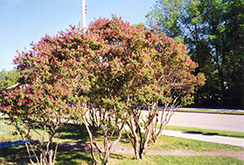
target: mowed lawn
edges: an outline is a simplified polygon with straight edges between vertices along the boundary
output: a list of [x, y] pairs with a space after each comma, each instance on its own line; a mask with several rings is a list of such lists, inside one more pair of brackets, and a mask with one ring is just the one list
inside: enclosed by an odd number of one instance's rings
[[[149, 142], [148, 151], [144, 159], [140, 161], [135, 159], [134, 155], [130, 152], [126, 152], [130, 150], [133, 151], [126, 135], [124, 134], [121, 141], [116, 147], [125, 149], [123, 153], [114, 153], [111, 155], [110, 164], [173, 164], [171, 165], [180, 164], [205, 164], [215, 164], [219, 165], [226, 164], [238, 164], [243, 165], [244, 161], [239, 158], [233, 156], [219, 155], [194, 155], [190, 156], [174, 155], [163, 155], [159, 153], [162, 151], [181, 151], [185, 152], [189, 151], [200, 152], [208, 152], [213, 153], [221, 151], [222, 152], [244, 152], [244, 148], [234, 146], [219, 144], [204, 142], [193, 140], [173, 137], [167, 136], [160, 136], [156, 144]], [[89, 140], [85, 130], [81, 125], [66, 124], [60, 131], [57, 135], [55, 139], [60, 145], [57, 156], [56, 164], [92, 164], [92, 159], [89, 151], [85, 150], [82, 150], [82, 147], [76, 147], [79, 146], [88, 146]], [[0, 149], [0, 164], [29, 164], [28, 155], [23, 145]], [[4, 125], [5, 132], [2, 130], [0, 130], [6, 134], [1, 134], [1, 142], [6, 141], [19, 139], [18, 135], [13, 136], [11, 133], [15, 131], [13, 126], [8, 125]], [[102, 144], [102, 137], [99, 131], [96, 135], [96, 140], [100, 141], [100, 144]], [[33, 139], [37, 140], [39, 136], [33, 135]], [[158, 153], [152, 155], [150, 151], [157, 151]], [[185, 127], [183, 131], [188, 131]], [[6, 118], [5, 121], [9, 121]]]

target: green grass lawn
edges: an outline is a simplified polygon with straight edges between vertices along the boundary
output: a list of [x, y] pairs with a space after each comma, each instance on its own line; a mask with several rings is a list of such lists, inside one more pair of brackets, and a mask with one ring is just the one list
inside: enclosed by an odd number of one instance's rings
[[196, 140], [181, 138], [177, 137], [165, 136], [160, 136], [156, 143], [157, 144], [151, 144], [151, 146], [149, 142], [149, 145], [148, 149], [165, 150], [169, 150], [182, 149], [198, 151], [231, 151], [229, 150], [236, 151], [244, 151], [244, 148], [240, 147], [222, 144], [213, 143], [209, 142], [201, 142]]
[[[76, 143], [82, 141], [86, 141], [88, 137], [84, 128], [78, 125], [68, 124], [64, 125], [55, 136], [54, 141], [60, 143]], [[9, 124], [10, 120], [7, 118], [6, 117], [3, 121], [0, 117], [0, 124], [2, 124], [4, 120], [4, 126], [2, 126], [0, 132], [3, 132], [0, 137], [0, 142], [13, 141], [22, 139], [21, 138], [21, 136], [17, 134], [15, 134], [15, 127]], [[41, 140], [39, 139], [40, 137], [36, 132], [32, 131], [31, 135], [33, 140]], [[42, 129], [38, 129], [38, 131], [41, 135], [43, 132], [43, 130]], [[46, 133], [45, 139], [47, 140], [48, 138], [48, 134]]]
[[[110, 165], [127, 165], [131, 164], [138, 165], [152, 165], [150, 164], [159, 165], [193, 165], [191, 164], [198, 165], [224, 165], [222, 164], [231, 165], [244, 165], [244, 160], [239, 160], [235, 158], [224, 156], [172, 156], [150, 155], [146, 155], [144, 160], [135, 160], [134, 155], [124, 154], [111, 154]], [[70, 164], [77, 165], [84, 164], [82, 165], [88, 164], [92, 164], [92, 159], [90, 155], [90, 152], [86, 151], [72, 151], [62, 150], [60, 148], [56, 160], [56, 164], [61, 165]], [[3, 151], [0, 148], [0, 164], [29, 164], [29, 162], [24, 146], [11, 147], [7, 150]]]
[[[135, 160], [133, 155], [119, 154], [111, 154], [111, 164], [244, 164], [244, 161], [239, 160], [235, 158], [224, 156], [170, 156], [150, 155], [146, 155], [144, 160], [141, 161]], [[155, 145], [152, 145], [150, 142], [148, 149], [161, 150], [175, 150], [179, 149], [199, 151], [244, 151], [244, 148], [227, 145], [218, 144], [198, 141], [194, 140], [173, 137], [165, 136], [161, 136]], [[63, 144], [81, 144], [88, 143], [88, 137], [85, 129], [79, 125], [67, 124], [60, 131], [55, 138], [55, 142], [56, 141]], [[59, 147], [56, 162], [58, 164], [91, 164], [92, 160], [89, 151], [82, 151], [70, 150], [66, 148]], [[24, 146], [20, 145], [7, 148], [0, 149], [0, 164], [28, 164], [29, 162], [27, 153]], [[13, 140], [17, 140], [20, 138], [18, 136], [14, 136], [10, 133], [14, 131], [14, 127], [9, 125], [5, 125], [6, 130], [6, 134], [4, 136], [4, 141]], [[125, 139], [118, 144], [130, 148], [131, 146], [127, 139], [125, 134], [121, 139]], [[102, 141], [101, 135], [96, 133], [96, 139]], [[185, 128], [181, 131], [193, 131], [191, 128]], [[38, 136], [34, 136], [33, 140], [36, 140]], [[205, 131], [201, 130], [203, 133]], [[200, 130], [193, 130], [198, 131]]]
[[127, 165], [131, 164], [136, 165], [182, 165], [243, 165], [244, 161], [239, 160], [235, 158], [219, 156], [170, 156], [150, 155], [146, 155], [144, 160], [139, 161], [134, 159], [131, 155], [123, 155], [122, 159], [121, 156], [118, 158], [112, 159], [112, 163], [110, 164], [115, 165], [117, 164], [122, 165]]

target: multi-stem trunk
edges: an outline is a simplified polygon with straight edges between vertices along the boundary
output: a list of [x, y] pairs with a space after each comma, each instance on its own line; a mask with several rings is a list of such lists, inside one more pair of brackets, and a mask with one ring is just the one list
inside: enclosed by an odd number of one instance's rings
[[139, 160], [144, 158], [145, 150], [146, 152], [147, 145], [150, 135], [150, 128], [146, 129], [144, 135], [142, 132], [142, 128], [138, 127], [136, 128], [131, 124], [132, 122], [131, 120], [129, 125], [130, 131], [131, 134], [130, 135], [126, 129], [126, 131], [130, 141], [133, 147], [135, 156], [136, 156], [136, 159]]
[[[151, 106], [148, 106], [148, 112], [147, 121], [143, 120], [141, 114], [141, 110], [136, 110], [132, 111], [131, 116], [131, 120], [127, 122], [130, 132], [130, 135], [127, 130], [126, 130], [128, 138], [132, 144], [136, 158], [139, 159], [143, 159], [147, 146], [148, 142], [150, 138], [152, 127], [153, 122], [155, 118], [157, 110], [156, 105], [157, 107], [157, 103], [156, 103]], [[144, 130], [144, 134], [143, 132]]]
[[[94, 154], [95, 150], [94, 151], [95, 147], [97, 149], [99, 153], [99, 157], [103, 164], [108, 164], [109, 160], [109, 157], [111, 153], [112, 149], [113, 146], [117, 143], [118, 143], [121, 138], [122, 132], [124, 125], [123, 121], [122, 124], [118, 124], [118, 120], [116, 119], [115, 127], [113, 131], [109, 130], [105, 125], [101, 126], [103, 127], [103, 134], [104, 142], [103, 151], [97, 144], [93, 138], [93, 136], [88, 124], [89, 124], [85, 118], [84, 117], [83, 122], [84, 124], [89, 136], [90, 140], [91, 152], [94, 163], [95, 164], [99, 163], [98, 162]], [[112, 143], [111, 140], [112, 136], [116, 133], [118, 133], [116, 140], [115, 139]], [[109, 116], [105, 116], [104, 114], [104, 117], [109, 118]]]
[[137, 161], [138, 160], [140, 159], [139, 154], [139, 139], [137, 135], [137, 130], [133, 120], [129, 120], [128, 122], [127, 120], [127, 124], [129, 128], [130, 134], [127, 129], [125, 129], [126, 135], [127, 133], [128, 138], [130, 141], [133, 147], [134, 153], [136, 157]]
[[152, 124], [151, 135], [151, 139], [153, 143], [155, 143], [159, 137], [162, 133], [162, 132], [167, 124], [168, 124], [171, 118], [174, 113], [174, 109], [172, 109], [172, 108], [167, 111], [169, 112], [166, 112], [166, 108], [168, 107], [165, 107], [162, 111], [158, 111], [156, 115], [155, 121], [153, 125]]
[[[104, 151], [103, 164], [108, 164], [110, 155], [112, 151], [113, 146], [117, 144], [120, 140], [122, 135], [122, 131], [124, 127], [124, 122], [120, 125], [119, 126], [117, 122], [116, 126], [117, 128], [111, 132], [107, 132], [109, 131], [105, 129], [103, 133], [104, 137]], [[116, 133], [118, 134], [116, 140], [112, 142], [111, 141], [112, 136], [115, 134]]]

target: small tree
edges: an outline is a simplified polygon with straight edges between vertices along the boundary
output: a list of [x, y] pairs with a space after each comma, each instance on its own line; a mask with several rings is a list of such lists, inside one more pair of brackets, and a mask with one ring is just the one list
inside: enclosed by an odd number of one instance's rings
[[[128, 119], [131, 106], [130, 91], [130, 89], [140, 85], [136, 80], [141, 73], [141, 77], [147, 77], [147, 73], [142, 69], [147, 67], [147, 61], [149, 50], [143, 46], [147, 44], [147, 40], [142, 40], [136, 35], [144, 35], [138, 31], [138, 29], [114, 16], [112, 20], [106, 19], [98, 19], [90, 24], [88, 34], [91, 38], [95, 38], [100, 45], [96, 47], [93, 54], [90, 54], [86, 57], [89, 68], [90, 75], [93, 79], [89, 93], [89, 114], [87, 115], [88, 119], [84, 120], [86, 125], [94, 126], [101, 129], [104, 140], [102, 150], [96, 143], [88, 126], [86, 126], [90, 136], [92, 151], [95, 147], [99, 152], [100, 158], [104, 164], [107, 164], [109, 160], [109, 156], [112, 151], [112, 147], [120, 140], [124, 125]], [[134, 70], [140, 70], [139, 74]], [[116, 139], [112, 141], [112, 137]], [[93, 157], [95, 162], [96, 162], [95, 157]]]
[[[177, 43], [172, 39], [154, 30], [145, 29], [140, 26], [132, 26], [128, 23], [116, 17], [111, 20], [107, 19], [99, 19], [90, 24], [89, 28], [88, 35], [99, 43], [96, 47], [95, 52], [86, 58], [90, 67], [89, 70], [94, 79], [89, 92], [89, 102], [90, 102], [88, 119], [84, 120], [92, 125], [102, 129], [102, 133], [104, 137], [104, 145], [103, 150], [96, 144], [88, 127], [88, 131], [91, 139], [91, 145], [99, 151], [101, 160], [106, 164], [111, 151], [112, 146], [121, 138], [121, 132], [124, 125], [127, 124], [130, 131], [126, 130], [129, 138], [132, 144], [137, 158], [142, 159], [145, 152], [148, 141], [151, 137], [154, 142], [160, 134], [172, 115], [172, 108], [166, 116], [160, 115], [163, 117], [159, 120], [159, 112], [157, 108], [159, 102], [165, 105], [165, 108], [170, 107], [174, 108], [182, 104], [186, 104], [191, 102], [194, 86], [202, 84], [205, 77], [201, 74], [195, 77], [192, 73], [197, 65], [186, 54], [184, 45]], [[144, 107], [148, 107], [148, 113], [147, 119], [142, 120], [141, 112]], [[111, 136], [118, 134], [115, 143], [111, 143]], [[141, 126], [146, 131], [143, 135]], [[160, 125], [159, 129], [156, 128]]]
[[[149, 48], [153, 51], [150, 54], [150, 73], [151, 77], [150, 81], [146, 81], [140, 88], [134, 89], [132, 99], [135, 100], [135, 105], [130, 114], [132, 119], [126, 122], [130, 130], [130, 135], [127, 131], [127, 134], [133, 146], [135, 154], [137, 159], [143, 159], [146, 150], [147, 144], [150, 139], [155, 143], [165, 126], [169, 121], [175, 109], [180, 106], [192, 103], [193, 99], [192, 95], [194, 91], [195, 86], [203, 85], [205, 78], [200, 72], [196, 77], [193, 73], [197, 66], [186, 53], [185, 46], [176, 42], [172, 39], [167, 37], [163, 34], [153, 30], [149, 34], [147, 39], [150, 44]], [[159, 112], [158, 108], [159, 103], [163, 105], [164, 109]], [[144, 110], [147, 109], [147, 115], [142, 115], [142, 110]]]
[[[53, 139], [59, 128], [73, 117], [78, 115], [81, 116], [85, 113], [83, 107], [85, 100], [82, 93], [88, 89], [87, 73], [84, 69], [85, 62], [81, 55], [82, 53], [82, 47], [77, 47], [78, 45], [74, 42], [83, 42], [81, 33], [75, 32], [72, 30], [76, 27], [71, 27], [71, 29], [66, 32], [61, 32], [55, 37], [46, 36], [38, 44], [32, 44], [32, 49], [31, 51], [19, 53], [14, 62], [18, 65], [17, 68], [20, 71], [19, 86], [12, 89], [3, 91], [3, 95], [1, 95], [2, 103], [0, 110], [9, 116], [12, 124], [16, 127], [17, 131], [25, 141], [27, 139], [32, 139], [31, 134], [31, 130], [38, 133], [40, 143], [25, 143], [29, 154], [31, 163], [46, 164], [54, 164], [58, 144], [55, 145]], [[38, 131], [38, 128], [43, 128], [43, 132]], [[76, 35], [79, 35], [79, 40], [77, 39]], [[47, 133], [48, 139], [45, 138]]]

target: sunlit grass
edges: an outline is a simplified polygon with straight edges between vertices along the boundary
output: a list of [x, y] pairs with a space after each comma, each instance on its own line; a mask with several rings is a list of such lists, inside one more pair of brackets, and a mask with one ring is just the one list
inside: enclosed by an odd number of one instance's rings
[[200, 128], [186, 127], [178, 126], [174, 126], [168, 125], [164, 128], [167, 130], [182, 131], [182, 132], [197, 133], [207, 135], [214, 135], [230, 137], [243, 138], [244, 138], [244, 132], [227, 131], [221, 130], [204, 129]]
[[130, 155], [123, 155], [125, 156], [121, 158], [123, 159], [112, 159], [111, 165], [127, 165], [131, 164], [136, 165], [181, 165], [213, 165], [211, 164], [218, 165], [228, 164], [235, 165], [243, 165], [244, 161], [239, 160], [235, 158], [230, 157], [218, 156], [171, 156], [151, 155], [146, 155], [144, 160], [136, 160]]
[[[235, 158], [223, 156], [170, 156], [150, 155], [146, 155], [144, 160], [140, 161], [136, 160], [133, 154], [112, 154], [110, 164], [141, 164], [145, 165], [150, 164], [167, 164], [171, 165], [176, 164], [213, 164], [244, 164], [244, 162]], [[179, 138], [167, 136], [160, 136], [156, 144], [149, 143], [148, 151], [151, 149], [156, 150], [174, 150], [181, 149], [185, 150], [204, 151], [244, 151], [244, 148], [227, 145], [204, 142], [188, 139]], [[88, 145], [89, 140], [86, 131], [83, 126], [79, 125], [67, 124], [62, 127], [55, 137], [54, 141], [60, 144], [78, 145], [80, 144], [84, 145], [84, 144]], [[92, 159], [89, 151], [73, 150], [72, 149], [59, 146], [58, 151], [56, 164], [92, 164]], [[28, 164], [29, 160], [24, 146], [20, 145], [7, 148], [0, 149], [0, 164]], [[14, 136], [10, 133], [15, 131], [14, 127], [10, 125], [5, 125], [7, 132], [4, 136], [5, 141], [13, 140], [17, 140], [21, 137], [18, 136]], [[123, 145], [124, 147], [132, 149], [126, 134], [123, 134], [121, 142], [117, 145]], [[190, 128], [178, 128], [169, 126], [171, 127], [166, 129], [181, 129], [181, 131], [200, 131], [204, 134], [206, 130], [197, 130]], [[95, 138], [101, 146], [102, 142], [102, 137], [98, 130], [95, 136]], [[33, 139], [35, 140], [39, 138], [37, 135], [33, 135]], [[42, 132], [42, 129], [37, 130]], [[214, 132], [219, 134], [219, 132]]]
[[[210, 165], [210, 164], [219, 165], [227, 164], [236, 165], [243, 165], [244, 161], [236, 158], [229, 157], [225, 156], [175, 156], [153, 155], [146, 155], [144, 160], [136, 160], [133, 154], [111, 154], [111, 156], [109, 164], [114, 165], [131, 165], [129, 164], [138, 165], [153, 165], [151, 164], [158, 165], [190, 165], [192, 164], [197, 165], [201, 165], [205, 164]], [[55, 164], [60, 165], [68, 164], [77, 165], [87, 165], [92, 164], [92, 159], [89, 151], [71, 151], [59, 149]], [[24, 147], [22, 146], [11, 147], [7, 150], [0, 150], [0, 164], [29, 164], [29, 160]]]
[[167, 136], [163, 135], [162, 137], [161, 135], [155, 144], [149, 143], [149, 145], [148, 149], [165, 150], [170, 150], [181, 149], [199, 151], [228, 151], [232, 150], [239, 151], [244, 151], [244, 148], [241, 147], [228, 145], [224, 144], [220, 144], [208, 142], [203, 142], [195, 140], [182, 138], [176, 137]]

